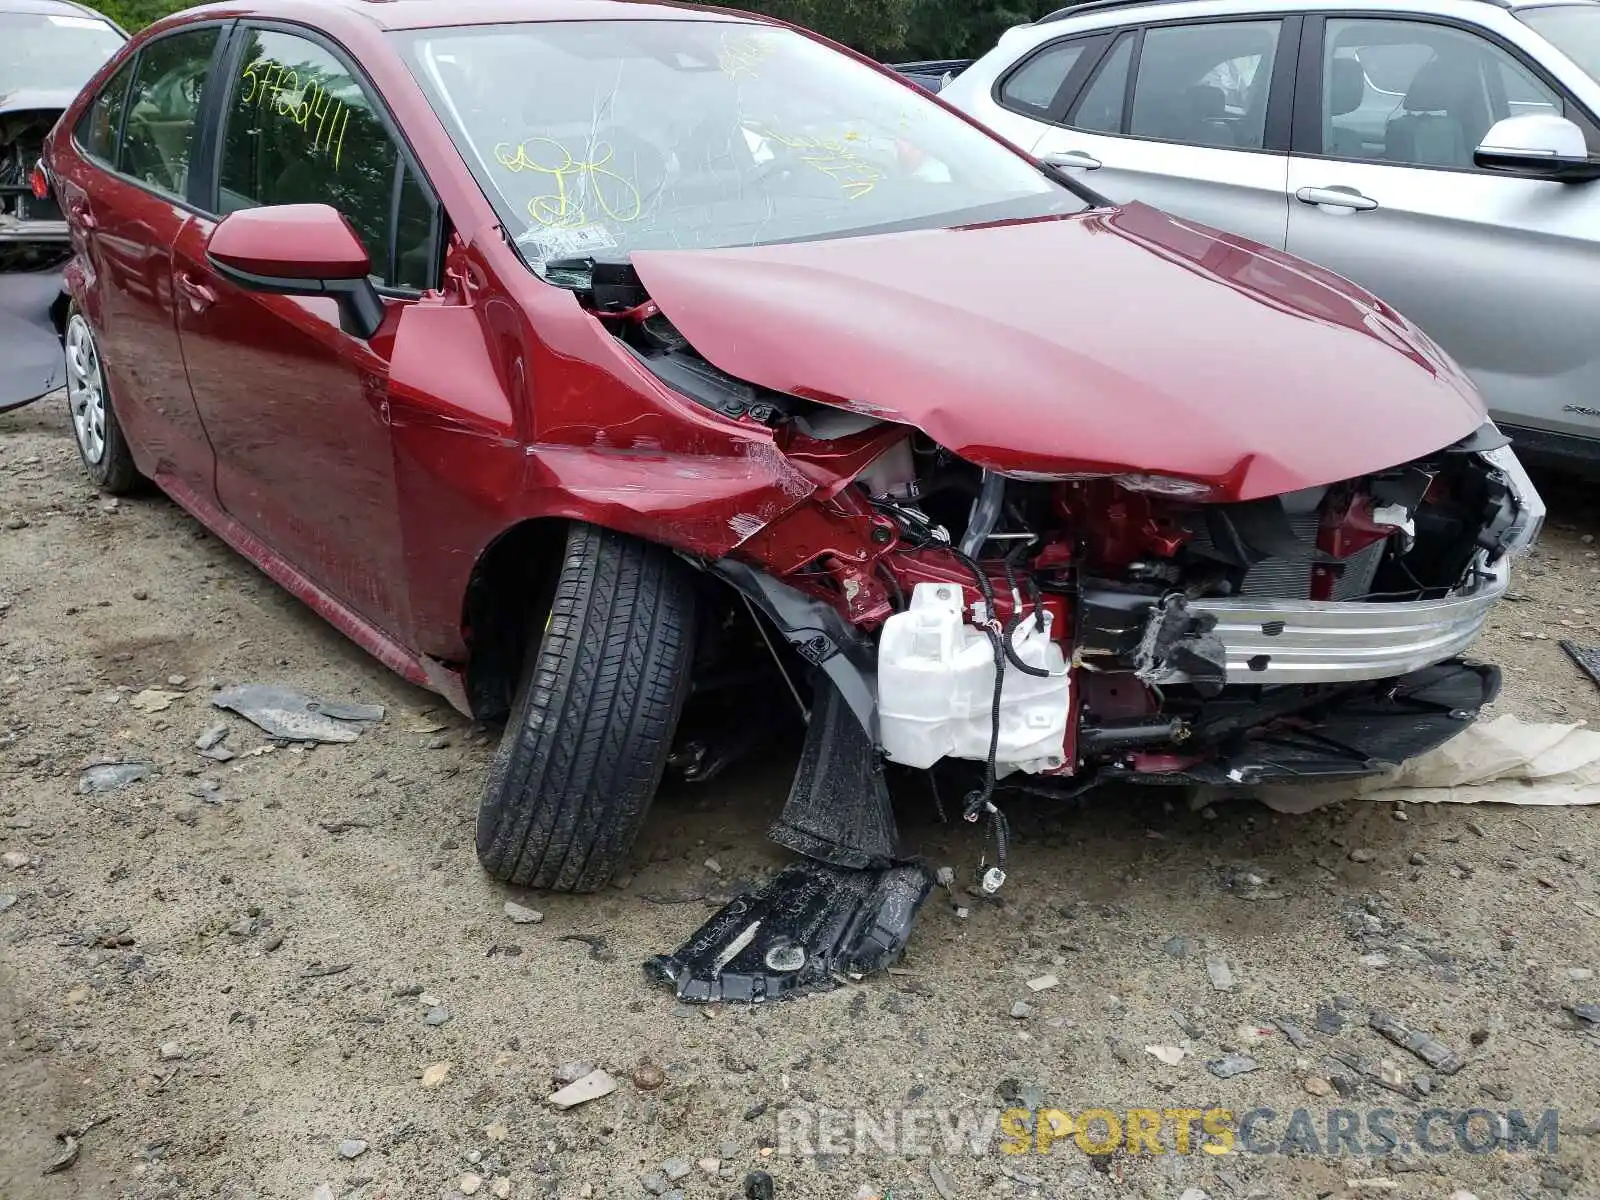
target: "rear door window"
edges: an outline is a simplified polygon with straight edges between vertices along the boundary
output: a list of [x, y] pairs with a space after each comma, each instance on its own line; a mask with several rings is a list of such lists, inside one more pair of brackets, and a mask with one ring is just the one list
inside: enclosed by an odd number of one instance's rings
[[1281, 21], [1208, 22], [1151, 28], [1146, 31], [1137, 69], [1129, 132], [1134, 135], [1201, 146], [1231, 149], [1259, 149], [1263, 145], [1267, 107]]
[[1136, 32], [1122, 34], [1069, 115], [1068, 123], [1071, 127], [1089, 132], [1118, 133], [1122, 130], [1126, 90]]
[[323, 46], [304, 38], [273, 30], [249, 30], [226, 114], [220, 153], [218, 212], [224, 215], [248, 207], [320, 202], [333, 206], [349, 220], [370, 255], [373, 276], [386, 285], [420, 290], [431, 286], [435, 205], [378, 115], [374, 102], [344, 63]]
[[100, 91], [80, 119], [74, 133], [79, 147], [88, 156], [108, 167], [115, 166], [117, 143], [126, 106], [126, 98], [135, 63], [130, 59]]
[[144, 46], [139, 53], [132, 86], [127, 97], [117, 169], [156, 191], [180, 199], [187, 195], [190, 163], [193, 158], [196, 126], [208, 77], [221, 32], [215, 25], [165, 36]]
[[1001, 85], [999, 98], [1003, 106], [1027, 116], [1045, 118], [1052, 115], [1056, 99], [1073, 69], [1080, 60], [1090, 42], [1083, 39], [1055, 43], [1037, 52], [1009, 74]]

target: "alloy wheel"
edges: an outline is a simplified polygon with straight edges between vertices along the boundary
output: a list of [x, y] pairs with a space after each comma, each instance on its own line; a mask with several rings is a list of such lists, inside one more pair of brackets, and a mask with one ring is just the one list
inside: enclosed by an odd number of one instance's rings
[[65, 340], [69, 405], [76, 437], [86, 463], [99, 464], [106, 451], [106, 415], [104, 386], [96, 342], [90, 325], [81, 314], [74, 313], [69, 322]]

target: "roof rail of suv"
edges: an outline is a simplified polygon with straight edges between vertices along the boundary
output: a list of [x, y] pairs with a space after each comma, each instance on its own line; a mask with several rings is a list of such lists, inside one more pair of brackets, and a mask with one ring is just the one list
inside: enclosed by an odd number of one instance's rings
[[[1038, 19], [1034, 24], [1042, 25], [1083, 14], [1128, 7], [1149, 6], [1186, 2], [1186, 0], [1088, 0], [1088, 2], [1073, 5], [1055, 10]], [[1497, 7], [1512, 8], [1512, 0], [1481, 0]]]

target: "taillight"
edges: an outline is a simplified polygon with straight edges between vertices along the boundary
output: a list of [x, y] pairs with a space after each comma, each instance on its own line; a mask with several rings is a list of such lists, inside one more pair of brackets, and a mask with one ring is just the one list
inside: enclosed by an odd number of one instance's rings
[[35, 165], [30, 178], [31, 189], [35, 198], [42, 200], [50, 198], [50, 184], [41, 161]]

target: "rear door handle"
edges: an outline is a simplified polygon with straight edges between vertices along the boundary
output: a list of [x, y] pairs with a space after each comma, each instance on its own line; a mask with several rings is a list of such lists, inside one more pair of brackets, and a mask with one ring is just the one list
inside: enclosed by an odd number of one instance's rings
[[217, 298], [216, 293], [209, 287], [197, 281], [186, 271], [178, 271], [175, 276], [178, 290], [184, 293], [192, 310], [198, 313], [215, 303]]
[[1378, 202], [1364, 195], [1354, 188], [1335, 185], [1327, 187], [1307, 187], [1299, 189], [1295, 194], [1298, 201], [1310, 205], [1337, 207], [1360, 211], [1372, 210], [1378, 208]]
[[97, 222], [93, 215], [86, 206], [78, 205], [71, 209], [72, 216], [83, 229], [90, 230], [97, 228]]
[[1041, 160], [1051, 166], [1066, 169], [1095, 170], [1102, 166], [1101, 160], [1083, 151], [1072, 150], [1046, 153]]

